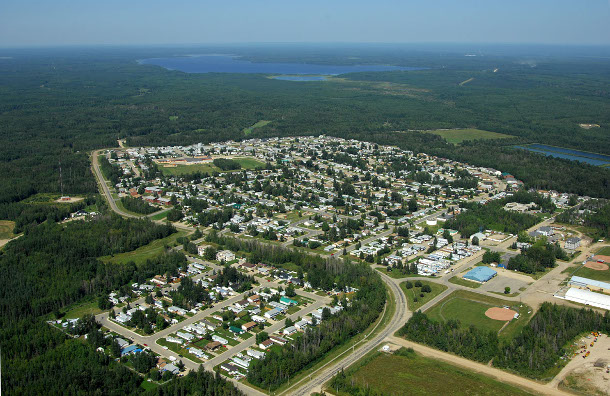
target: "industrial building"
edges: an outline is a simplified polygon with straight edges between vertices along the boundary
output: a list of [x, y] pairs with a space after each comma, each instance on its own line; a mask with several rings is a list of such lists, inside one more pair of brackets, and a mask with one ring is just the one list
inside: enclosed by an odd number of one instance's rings
[[476, 267], [468, 272], [462, 277], [465, 279], [470, 280], [481, 283], [484, 283], [490, 280], [497, 275], [497, 272], [489, 267], [484, 266]]

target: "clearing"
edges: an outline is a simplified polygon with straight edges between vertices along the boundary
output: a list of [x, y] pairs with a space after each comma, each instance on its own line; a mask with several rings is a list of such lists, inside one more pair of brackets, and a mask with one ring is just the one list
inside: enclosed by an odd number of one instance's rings
[[243, 131], [246, 136], [252, 133], [254, 129], [263, 127], [270, 123], [272, 121], [260, 120], [251, 126], [247, 128], [244, 128]]
[[177, 238], [188, 235], [186, 231], [179, 231], [165, 238], [156, 240], [133, 251], [117, 254], [113, 256], [108, 256], [100, 257], [101, 261], [115, 263], [123, 263], [131, 261], [134, 261], [137, 266], [152, 258], [160, 254], [165, 250], [165, 246], [173, 246]]
[[482, 139], [486, 140], [493, 139], [510, 138], [514, 137], [505, 134], [488, 131], [471, 128], [465, 129], [445, 129], [422, 131], [423, 132], [438, 135], [444, 138], [448, 143], [457, 144], [467, 140], [475, 140]]
[[0, 240], [6, 240], [15, 237], [15, 234], [13, 234], [13, 230], [15, 226], [15, 222], [13, 221], [4, 220], [0, 220]]
[[[422, 356], [414, 352], [402, 348], [393, 354], [377, 352], [364, 360], [346, 373], [351, 379], [355, 385], [361, 388], [391, 395], [409, 394], [414, 395], [441, 394], [464, 395], [526, 395], [531, 394], [514, 386], [505, 384], [484, 375], [460, 368], [451, 364]], [[339, 395], [348, 394], [339, 391]], [[332, 391], [329, 386], [327, 391]]]
[[244, 157], [240, 158], [229, 158], [237, 162], [241, 165], [241, 169], [238, 170], [224, 171], [214, 165], [213, 162], [202, 164], [167, 166], [168, 167], [159, 166], [160, 171], [166, 176], [179, 176], [196, 172], [207, 173], [220, 172], [218, 173], [227, 172], [233, 172], [245, 169], [254, 169], [258, 167], [265, 167], [264, 163], [256, 159], [248, 157]]
[[[468, 326], [473, 325], [482, 330], [486, 330], [498, 332], [502, 329], [501, 336], [506, 337], [511, 337], [517, 330], [526, 325], [529, 320], [532, 311], [529, 306], [516, 302], [509, 301], [464, 290], [459, 290], [454, 292], [426, 311], [426, 315], [430, 318], [437, 321], [446, 321], [452, 319], [459, 320], [462, 326]], [[489, 318], [485, 314], [490, 307], [509, 307], [520, 315], [518, 319], [515, 319], [507, 323]]]
[[[416, 311], [422, 306], [447, 289], [447, 286], [428, 281], [420, 281], [423, 287], [425, 285], [429, 285], [432, 291], [428, 293], [422, 292], [420, 287], [416, 287], [415, 284], [417, 281], [407, 281], [413, 284], [413, 288], [409, 289], [408, 290], [406, 286], [407, 282], [402, 282], [400, 286], [405, 294], [407, 301], [409, 310]], [[421, 296], [423, 293], [423, 297]]]

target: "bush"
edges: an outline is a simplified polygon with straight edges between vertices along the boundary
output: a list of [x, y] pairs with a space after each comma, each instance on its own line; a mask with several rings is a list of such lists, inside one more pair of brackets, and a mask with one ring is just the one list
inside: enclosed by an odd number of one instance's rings
[[409, 281], [407, 281], [406, 284], [406, 289], [412, 289], [413, 287], [413, 283]]

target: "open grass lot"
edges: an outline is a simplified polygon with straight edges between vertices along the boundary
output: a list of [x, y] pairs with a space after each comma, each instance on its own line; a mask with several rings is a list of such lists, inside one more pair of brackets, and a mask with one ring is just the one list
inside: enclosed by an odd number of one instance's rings
[[[444, 362], [424, 357], [413, 352], [408, 352], [404, 349], [394, 354], [389, 354], [377, 352], [364, 359], [361, 364], [357, 364], [355, 369], [348, 372], [354, 381], [360, 388], [390, 395], [491, 395], [497, 396], [504, 395], [529, 395], [530, 393], [513, 386], [502, 383], [484, 375], [465, 370]], [[339, 391], [340, 396], [345, 394]]]
[[98, 307], [98, 303], [96, 299], [85, 299], [85, 300], [74, 304], [66, 308], [65, 315], [65, 319], [73, 319], [80, 318], [86, 314], [90, 314], [97, 315], [103, 311]]
[[[428, 285], [431, 287], [432, 291], [428, 293], [423, 293], [423, 297], [419, 296], [422, 295], [421, 288], [413, 286], [410, 290], [406, 288], [406, 282], [401, 283], [400, 286], [404, 293], [406, 297], [409, 310], [414, 311], [418, 310], [422, 306], [440, 294], [448, 288], [444, 285], [438, 284], [433, 282], [425, 281], [421, 281], [422, 285]], [[409, 281], [414, 284], [414, 281]], [[417, 301], [414, 300], [417, 298]]]
[[151, 215], [151, 219], [156, 221], [158, 220], [162, 220], [166, 218], [169, 212], [170, 211], [165, 211], [156, 214], [152, 216]]
[[215, 166], [211, 163], [207, 164], [180, 165], [172, 167], [166, 167], [159, 165], [159, 170], [166, 176], [179, 176], [192, 173], [199, 172], [213, 173], [214, 172], [222, 172], [221, 169]]
[[377, 270], [387, 275], [392, 278], [397, 279], [407, 278], [412, 277], [420, 277], [420, 275], [416, 274], [407, 274], [402, 272], [402, 270], [396, 268], [392, 268], [392, 269], [389, 273], [386, 268], [380, 267], [376, 267], [376, 271]]
[[454, 144], [458, 144], [464, 141], [469, 140], [473, 140], [484, 139], [486, 140], [493, 139], [510, 138], [514, 136], [493, 132], [476, 129], [467, 128], [469, 129], [458, 129], [442, 130], [438, 130], [424, 131], [427, 133], [435, 134], [440, 136], [444, 138], [448, 143]]
[[603, 255], [605, 255], [610, 256], [610, 246], [606, 246], [597, 251], [596, 254]]
[[166, 246], [173, 246], [177, 238], [187, 235], [187, 231], [179, 231], [165, 238], [156, 240], [133, 251], [117, 254], [113, 256], [105, 256], [100, 258], [102, 261], [116, 263], [122, 263], [132, 261], [134, 261], [136, 265], [139, 265], [163, 252]]
[[[167, 176], [178, 176], [198, 172], [206, 173], [221, 172], [225, 172], [211, 163], [204, 164], [182, 165], [178, 165], [171, 167], [166, 167], [159, 165], [159, 168], [162, 173]], [[240, 164], [243, 169], [253, 169], [264, 166], [265, 164], [253, 158], [247, 157], [240, 158], [231, 158]], [[230, 172], [240, 171], [239, 170], [227, 171]]]
[[271, 122], [272, 121], [268, 121], [262, 120], [257, 122], [251, 126], [247, 128], [244, 128], [243, 131], [246, 136], [252, 133], [253, 130], [257, 128], [263, 127]]
[[459, 320], [462, 326], [468, 326], [473, 325], [478, 328], [491, 331], [498, 331], [504, 326], [505, 322], [488, 318], [485, 314], [488, 308], [507, 306], [511, 309], [519, 313], [519, 318], [511, 321], [502, 331], [499, 335], [503, 337], [510, 338], [522, 327], [527, 324], [531, 316], [531, 308], [525, 304], [505, 300], [498, 298], [463, 290], [459, 290], [452, 293], [427, 311], [426, 312], [429, 318], [439, 321], [444, 320], [455, 319]]
[[2, 220], [0, 222], [0, 240], [5, 239], [9, 239], [14, 237], [13, 230], [15, 226], [15, 222], [12, 221]]
[[451, 278], [450, 277], [449, 282], [455, 284], [472, 288], [478, 288], [483, 284], [464, 279], [459, 276], [455, 276]]

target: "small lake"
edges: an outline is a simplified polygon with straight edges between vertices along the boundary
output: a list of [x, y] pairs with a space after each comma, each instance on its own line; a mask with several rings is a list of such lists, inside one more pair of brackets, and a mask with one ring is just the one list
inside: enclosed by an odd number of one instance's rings
[[[161, 66], [169, 70], [175, 70], [190, 73], [247, 73], [276, 74], [287, 75], [283, 80], [300, 81], [323, 81], [325, 75], [336, 75], [357, 72], [423, 70], [423, 68], [393, 66], [389, 65], [325, 65], [301, 63], [255, 63], [229, 55], [198, 55], [194, 56], [187, 56], [163, 58], [152, 58], [139, 60], [139, 64], [145, 64]], [[314, 75], [311, 80], [295, 79], [294, 75]]]
[[513, 146], [516, 148], [522, 149], [554, 157], [587, 163], [593, 165], [598, 166], [610, 164], [610, 156], [601, 154], [593, 153], [570, 149], [558, 147], [539, 144], [531, 144], [524, 146]]

